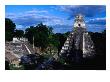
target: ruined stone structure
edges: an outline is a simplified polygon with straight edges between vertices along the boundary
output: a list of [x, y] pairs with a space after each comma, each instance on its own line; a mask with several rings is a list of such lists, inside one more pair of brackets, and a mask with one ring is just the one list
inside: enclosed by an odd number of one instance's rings
[[79, 55], [79, 51], [82, 51], [82, 57], [84, 58], [93, 57], [94, 55], [94, 46], [93, 41], [92, 41], [90, 36], [87, 31], [85, 22], [82, 15], [80, 14], [76, 16], [74, 22], [74, 28], [72, 32], [71, 32], [67, 38], [67, 40], [65, 42], [63, 47], [62, 48], [60, 53], [58, 54], [62, 57], [64, 55], [68, 55], [66, 56], [71, 55], [75, 55], [75, 57], [78, 57]]

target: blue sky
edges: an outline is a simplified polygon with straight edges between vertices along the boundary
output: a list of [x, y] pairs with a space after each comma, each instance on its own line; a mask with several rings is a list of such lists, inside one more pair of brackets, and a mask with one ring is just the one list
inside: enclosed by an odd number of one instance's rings
[[104, 30], [106, 26], [106, 6], [102, 5], [6, 5], [5, 8], [5, 14], [6, 12], [5, 16], [6, 18], [10, 18], [16, 25], [16, 28], [19, 29], [23, 29], [23, 30], [30, 26], [35, 26], [40, 23], [42, 22], [42, 23], [53, 27], [53, 31], [56, 33], [64, 33], [68, 31], [71, 31], [73, 28], [74, 19], [75, 15], [80, 14], [82, 14], [84, 17], [85, 23], [86, 21], [87, 30], [90, 31], [95, 32], [99, 32]]

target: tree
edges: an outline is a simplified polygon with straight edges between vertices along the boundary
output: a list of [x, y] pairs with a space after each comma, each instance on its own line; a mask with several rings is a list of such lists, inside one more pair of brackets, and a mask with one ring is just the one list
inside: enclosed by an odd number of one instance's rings
[[44, 25], [41, 23], [36, 26], [35, 27], [31, 26], [29, 27], [31, 28], [27, 28], [25, 31], [25, 34], [31, 44], [33, 43], [33, 36], [34, 38], [34, 43], [36, 47], [40, 47], [42, 50], [46, 48], [48, 46], [49, 38], [49, 34], [51, 33], [49, 27], [45, 25]]
[[91, 38], [93, 41], [95, 48], [95, 52], [96, 54], [94, 60], [93, 59], [92, 63], [95, 63], [97, 69], [105, 69], [106, 67], [106, 31], [105, 29], [102, 33], [94, 32], [96, 33], [90, 32], [89, 32], [91, 36]]
[[12, 23], [14, 22], [10, 19], [9, 18], [5, 18], [5, 40], [8, 41], [12, 41], [14, 35], [14, 31], [16, 26], [15, 23]]
[[46, 48], [48, 46], [48, 42], [49, 32], [50, 34], [48, 27], [49, 26], [44, 25], [41, 23], [36, 26], [36, 30], [37, 34], [35, 34], [35, 44], [37, 47], [41, 47], [42, 50]]
[[59, 53], [61, 49], [64, 44], [64, 42], [65, 42], [67, 37], [64, 36], [64, 34], [58, 33], [55, 34], [55, 35], [58, 39], [59, 43], [58, 47], [58, 51]]
[[24, 36], [24, 31], [22, 30], [15, 30], [14, 35], [15, 37], [20, 38]]
[[25, 37], [29, 39], [28, 40], [32, 45], [33, 43], [33, 36], [34, 36], [36, 31], [34, 26], [31, 26], [25, 30]]

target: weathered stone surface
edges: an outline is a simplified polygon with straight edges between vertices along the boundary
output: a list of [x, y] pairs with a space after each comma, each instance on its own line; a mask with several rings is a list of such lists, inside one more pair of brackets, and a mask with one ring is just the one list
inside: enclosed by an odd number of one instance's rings
[[86, 29], [86, 25], [84, 21], [83, 16], [79, 14], [80, 15], [77, 15], [74, 21], [74, 29], [67, 38], [67, 39], [64, 44], [64, 45], [61, 50], [60, 54], [59, 54], [61, 57], [65, 55], [67, 56], [70, 55], [75, 55], [73, 57], [75, 58], [73, 58], [75, 62], [80, 61], [80, 58], [84, 58], [93, 57], [94, 55], [94, 45], [92, 40], [91, 39], [91, 38]]

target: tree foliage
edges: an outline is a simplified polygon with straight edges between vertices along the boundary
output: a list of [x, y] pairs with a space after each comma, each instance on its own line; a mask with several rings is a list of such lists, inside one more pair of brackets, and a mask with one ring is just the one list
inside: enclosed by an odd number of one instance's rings
[[47, 47], [49, 43], [49, 35], [51, 32], [50, 28], [48, 26], [44, 25], [42, 23], [38, 24], [38, 25], [34, 27], [35, 26], [30, 26], [30, 28], [28, 28], [25, 30], [25, 34], [31, 44], [33, 43], [33, 36], [34, 38], [34, 42], [35, 46], [40, 47], [42, 48], [40, 49], [43, 49]]
[[15, 37], [20, 38], [24, 36], [24, 31], [22, 30], [15, 30], [14, 35]]
[[16, 27], [15, 23], [12, 23], [14, 22], [10, 19], [8, 18], [5, 18], [5, 40], [7, 41], [11, 41], [13, 39], [15, 27]]

